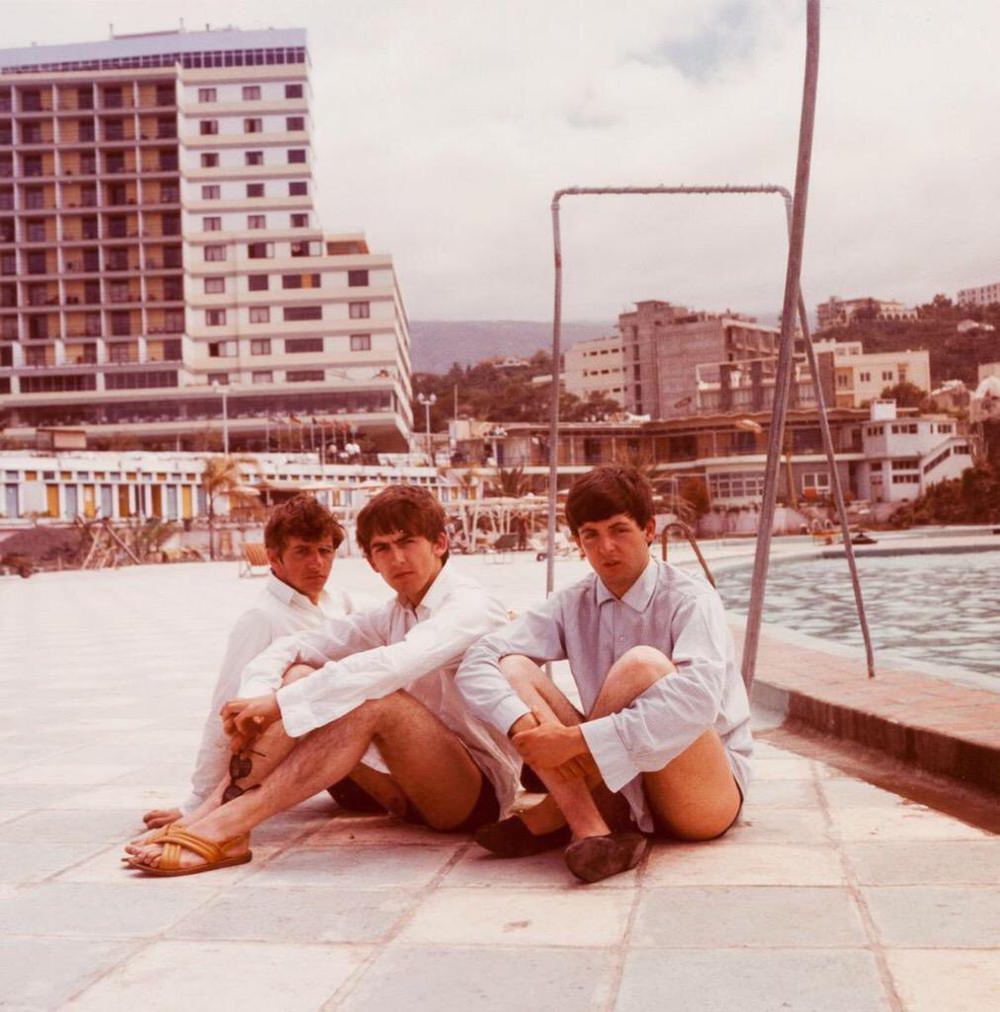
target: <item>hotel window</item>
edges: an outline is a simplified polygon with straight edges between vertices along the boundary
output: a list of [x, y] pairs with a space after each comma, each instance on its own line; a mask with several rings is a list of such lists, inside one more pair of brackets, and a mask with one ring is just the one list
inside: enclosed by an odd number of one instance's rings
[[220, 199], [221, 195], [221, 187], [217, 184], [210, 185], [203, 185], [201, 188], [201, 196], [203, 200], [213, 200]]
[[286, 99], [303, 97], [303, 84], [285, 84], [285, 97]]
[[321, 352], [324, 350], [323, 338], [310, 338], [288, 339], [285, 342], [285, 352], [289, 354]]
[[309, 218], [308, 213], [294, 213], [290, 215], [290, 227], [295, 228], [305, 228], [309, 226]]
[[217, 216], [212, 216], [202, 218], [203, 231], [221, 231], [221, 217]]
[[262, 151], [247, 151], [245, 154], [245, 164], [248, 166], [260, 166], [264, 164], [264, 156]]
[[263, 183], [248, 183], [246, 186], [246, 197], [251, 198], [264, 197], [265, 193], [265, 188]]
[[882, 380], [891, 382], [893, 378], [893, 374], [891, 370], [882, 370]]
[[217, 101], [217, 89], [209, 87], [198, 88], [198, 103], [211, 103]]
[[867, 371], [863, 371], [859, 373], [859, 378], [861, 382], [871, 382], [871, 373]]
[[247, 255], [249, 259], [269, 259], [274, 257], [274, 243], [268, 243], [260, 242], [258, 243], [249, 243], [247, 247]]
[[220, 244], [216, 244], [204, 246], [204, 261], [213, 262], [225, 261], [227, 258], [227, 246]]
[[289, 164], [302, 164], [306, 162], [306, 153], [305, 149], [289, 149], [287, 153], [287, 160]]
[[251, 355], [258, 356], [271, 355], [271, 338], [262, 338], [260, 339], [251, 339], [250, 346]]
[[209, 357], [234, 357], [237, 353], [237, 343], [234, 341], [209, 342]]
[[219, 166], [219, 154], [214, 152], [212, 153], [202, 153], [200, 157], [200, 163], [202, 168], [213, 168]]
[[207, 326], [222, 326], [226, 324], [226, 309], [209, 309], [205, 311], [205, 321]]
[[201, 120], [199, 126], [200, 135], [218, 135], [218, 120]]
[[249, 230], [258, 230], [266, 228], [266, 215], [248, 215], [247, 222], [247, 226]]
[[282, 275], [282, 289], [320, 288], [321, 279], [319, 273], [313, 273], [309, 274], [288, 274]]
[[308, 193], [308, 184], [304, 181], [293, 181], [288, 183], [288, 190], [289, 196], [306, 196]]
[[245, 101], [253, 101], [260, 100], [261, 96], [261, 90], [260, 86], [242, 86], [242, 99]]
[[295, 321], [318, 320], [322, 319], [322, 306], [294, 306], [292, 307], [285, 307], [283, 311], [283, 317], [285, 321]]
[[301, 116], [293, 116], [291, 117], [286, 117], [286, 131], [305, 131], [305, 119]]
[[369, 274], [368, 270], [348, 270], [348, 287], [363, 287], [369, 285]]
[[262, 119], [258, 117], [244, 118], [244, 133], [262, 133]]
[[264, 306], [258, 306], [249, 308], [249, 323], [270, 323], [270, 307]]
[[248, 291], [266, 291], [269, 287], [269, 275], [265, 274], [252, 274], [248, 276]]
[[220, 294], [225, 292], [225, 278], [221, 276], [213, 276], [204, 278], [204, 294]]
[[224, 372], [210, 372], [208, 375], [208, 379], [211, 384], [217, 384], [225, 386], [229, 385], [229, 374]]
[[251, 375], [253, 384], [268, 384], [273, 382], [273, 372], [270, 370], [254, 370]]
[[350, 336], [350, 349], [352, 352], [359, 351], [367, 351], [371, 350], [371, 334], [356, 334]]
[[289, 382], [322, 382], [325, 378], [324, 370], [291, 370], [287, 372], [286, 377]]
[[351, 302], [349, 305], [349, 317], [352, 319], [366, 319], [370, 317], [370, 304], [367, 302]]

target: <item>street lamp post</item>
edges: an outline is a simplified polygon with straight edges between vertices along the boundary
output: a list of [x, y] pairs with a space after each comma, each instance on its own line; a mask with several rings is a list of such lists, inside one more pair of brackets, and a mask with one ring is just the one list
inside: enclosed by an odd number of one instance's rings
[[216, 380], [213, 380], [211, 385], [213, 390], [221, 394], [222, 403], [223, 429], [224, 454], [229, 456], [229, 437], [228, 420], [227, 403], [228, 391], [227, 387]]
[[429, 462], [433, 462], [430, 422], [430, 408], [435, 404], [437, 399], [434, 393], [427, 395], [418, 392], [417, 397], [417, 402], [424, 407], [425, 413], [425, 424], [426, 450]]

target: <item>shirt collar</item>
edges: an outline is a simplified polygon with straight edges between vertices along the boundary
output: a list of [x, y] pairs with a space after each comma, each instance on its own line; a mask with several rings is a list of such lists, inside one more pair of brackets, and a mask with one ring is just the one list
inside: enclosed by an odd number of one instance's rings
[[[307, 596], [302, 594], [294, 588], [279, 579], [272, 572], [268, 574], [266, 587], [267, 591], [283, 603], [287, 605], [295, 604], [311, 608], [317, 607]], [[321, 592], [320, 601], [321, 605], [326, 597], [326, 591]]]
[[[648, 564], [640, 575], [620, 600], [624, 604], [639, 613], [644, 612], [652, 599], [658, 580], [658, 565], [655, 559], [650, 557]], [[596, 604], [600, 606], [609, 601], [619, 600], [604, 584], [599, 577], [596, 577]]]
[[443, 604], [447, 594], [451, 580], [451, 571], [446, 561], [424, 595], [419, 605], [414, 608], [401, 595], [397, 595], [397, 603], [404, 609], [420, 613], [424, 611], [428, 613], [433, 613]]

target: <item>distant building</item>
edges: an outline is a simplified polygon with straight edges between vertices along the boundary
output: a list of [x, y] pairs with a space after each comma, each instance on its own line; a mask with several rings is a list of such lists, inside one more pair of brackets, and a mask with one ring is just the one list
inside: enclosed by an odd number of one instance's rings
[[636, 303], [636, 310], [619, 316], [624, 375], [624, 407], [633, 414], [665, 419], [689, 415], [697, 411], [698, 389], [698, 366], [707, 363], [734, 363], [775, 356], [780, 331], [735, 314], [717, 315], [691, 311], [664, 301], [650, 300]]
[[871, 404], [869, 421], [862, 427], [862, 443], [864, 459], [856, 469], [858, 495], [878, 503], [917, 499], [931, 486], [943, 480], [958, 477], [973, 464], [968, 437], [959, 433], [959, 423], [954, 419], [942, 416], [897, 417], [895, 401], [876, 401]]
[[957, 296], [957, 300], [960, 305], [975, 306], [987, 306], [993, 304], [1000, 303], [1000, 282], [959, 290]]
[[862, 407], [880, 397], [884, 388], [907, 382], [929, 393], [931, 388], [929, 354], [928, 350], [865, 353], [861, 341], [818, 340], [813, 343], [816, 354], [831, 353], [834, 359], [836, 405], [842, 407]]
[[603, 396], [624, 403], [624, 369], [621, 334], [575, 343], [564, 353], [562, 379], [564, 390], [584, 400], [593, 395]]
[[956, 326], [956, 332], [962, 334], [972, 332], [991, 332], [995, 331], [995, 327], [989, 323], [985, 323], [969, 319], [966, 319], [959, 322]]
[[39, 428], [81, 428], [98, 445], [125, 439], [135, 445], [200, 450], [209, 434], [218, 445], [226, 416], [232, 448], [262, 450], [276, 416], [336, 422], [387, 451], [406, 448], [411, 427], [410, 338], [391, 256], [371, 252], [362, 234], [325, 235], [316, 213], [306, 32], [302, 29], [224, 30], [120, 36], [99, 42], [0, 50], [0, 425], [8, 438], [30, 444]]
[[971, 392], [962, 380], [958, 379], [946, 380], [940, 387], [931, 390], [931, 396], [937, 406], [937, 410], [952, 412], [967, 410], [970, 403]]
[[882, 321], [887, 320], [916, 320], [918, 315], [916, 309], [907, 307], [898, 301], [884, 300], [868, 297], [843, 300], [832, 295], [828, 301], [817, 306], [818, 329], [823, 330], [848, 326], [856, 318]]

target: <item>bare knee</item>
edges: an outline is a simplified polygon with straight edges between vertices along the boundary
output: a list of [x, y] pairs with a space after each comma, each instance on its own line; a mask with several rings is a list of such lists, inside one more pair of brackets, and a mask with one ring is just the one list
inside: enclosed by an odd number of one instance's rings
[[286, 685], [313, 674], [316, 668], [308, 664], [301, 663], [291, 665], [285, 672], [282, 678], [282, 684]]
[[645, 645], [637, 645], [624, 653], [612, 667], [608, 675], [608, 680], [626, 680], [632, 683], [645, 682], [647, 686], [676, 670], [669, 658], [657, 648]]

